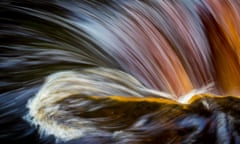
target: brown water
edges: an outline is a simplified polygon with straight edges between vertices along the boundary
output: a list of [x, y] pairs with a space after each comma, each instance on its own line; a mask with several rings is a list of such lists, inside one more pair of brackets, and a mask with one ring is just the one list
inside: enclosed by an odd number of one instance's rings
[[103, 1], [59, 1], [43, 2], [21, 1], [6, 1], [0, 2], [0, 113], [0, 143], [123, 143], [158, 143], [162, 144], [179, 143], [219, 143], [223, 144], [240, 143], [239, 130], [239, 120], [240, 66], [240, 0], [191, 0], [115, 1]]

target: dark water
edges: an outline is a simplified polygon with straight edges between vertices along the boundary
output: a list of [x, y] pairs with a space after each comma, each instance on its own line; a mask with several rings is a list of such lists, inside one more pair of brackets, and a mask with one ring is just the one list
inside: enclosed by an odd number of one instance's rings
[[185, 143], [183, 144], [217, 143], [221, 144], [240, 143], [239, 122], [240, 88], [240, 2], [236, 0], [187, 0], [119, 1], [107, 1], [103, 0], [95, 1], [9, 1], [0, 1], [0, 144], [7, 144], [13, 143], [50, 144], [54, 143], [81, 144], [119, 143], [166, 144]]

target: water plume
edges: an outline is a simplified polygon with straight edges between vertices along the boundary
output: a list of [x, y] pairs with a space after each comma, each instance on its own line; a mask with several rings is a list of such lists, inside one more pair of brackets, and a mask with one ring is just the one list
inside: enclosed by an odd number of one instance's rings
[[91, 144], [95, 143], [140, 144], [202, 143], [209, 144], [216, 143], [227, 144], [240, 142], [239, 125], [239, 117], [240, 67], [239, 47], [240, 43], [240, 3], [236, 0], [185, 0], [122, 1], [107, 1], [103, 0], [91, 1], [58, 1], [40, 2], [11, 0], [0, 2], [0, 70], [0, 140], [9, 143], [41, 143]]

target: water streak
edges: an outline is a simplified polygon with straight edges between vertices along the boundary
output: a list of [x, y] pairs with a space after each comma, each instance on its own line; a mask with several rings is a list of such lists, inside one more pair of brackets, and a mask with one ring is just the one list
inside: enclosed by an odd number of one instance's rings
[[93, 1], [58, 1], [40, 2], [11, 0], [0, 2], [0, 107], [0, 140], [9, 143], [100, 143], [201, 143], [239, 143], [239, 119], [240, 71], [240, 2], [236, 0], [185, 0], [122, 1], [107, 1], [103, 0]]

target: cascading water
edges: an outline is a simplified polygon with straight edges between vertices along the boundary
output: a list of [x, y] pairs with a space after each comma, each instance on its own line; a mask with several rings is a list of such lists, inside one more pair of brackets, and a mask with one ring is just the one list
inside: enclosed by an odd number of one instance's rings
[[240, 0], [187, 0], [117, 1], [92, 0], [88, 1], [18, 1], [11, 0], [0, 2], [0, 127], [0, 144], [21, 143], [50, 144], [55, 143], [78, 144], [105, 144], [109, 143], [124, 144], [197, 144], [201, 143], [210, 144], [216, 143], [221, 144], [240, 143], [240, 120], [239, 116], [240, 110], [240, 50]]

